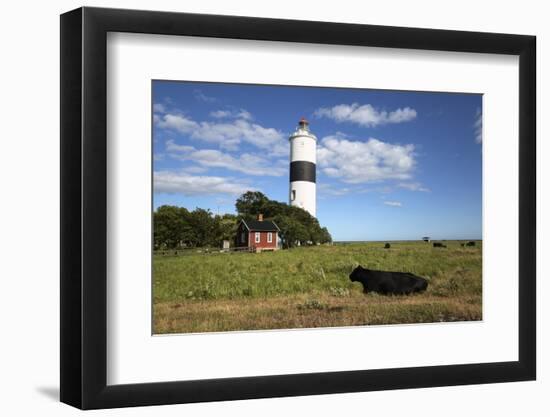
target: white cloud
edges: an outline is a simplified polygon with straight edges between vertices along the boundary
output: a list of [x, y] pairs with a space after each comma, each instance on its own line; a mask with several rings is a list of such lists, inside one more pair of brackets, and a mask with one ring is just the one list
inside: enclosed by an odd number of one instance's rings
[[476, 143], [481, 144], [482, 142], [482, 113], [480, 108], [478, 108], [476, 112], [474, 126], [475, 139]]
[[406, 189], [410, 191], [428, 192], [432, 191], [430, 189], [417, 182], [412, 182], [414, 183], [400, 183], [396, 186]]
[[205, 95], [202, 91], [197, 89], [193, 91], [194, 97], [199, 101], [210, 103], [217, 102], [217, 99], [214, 97], [209, 96]]
[[186, 145], [180, 145], [175, 143], [174, 140], [171, 139], [166, 141], [166, 150], [173, 153], [176, 152], [182, 152], [180, 153], [191, 152], [195, 150], [196, 149], [192, 146]]
[[[267, 151], [270, 156], [282, 156], [288, 153], [288, 144], [285, 139], [285, 135], [279, 130], [272, 128], [264, 127], [256, 123], [251, 123], [248, 119], [253, 117], [247, 111], [241, 109], [235, 116], [240, 118], [233, 120], [221, 122], [214, 122], [204, 121], [199, 123], [186, 116], [179, 114], [154, 114], [154, 122], [156, 126], [162, 129], [174, 130], [182, 134], [188, 135], [193, 139], [201, 140], [205, 142], [218, 144], [222, 149], [231, 150], [237, 150], [240, 142], [246, 142]], [[218, 115], [213, 117], [224, 118], [223, 110], [212, 112]]]
[[210, 114], [211, 117], [216, 118], [226, 118], [231, 117], [232, 114], [231, 111], [225, 110], [219, 110], [215, 111], [212, 111]]
[[229, 194], [234, 195], [239, 195], [249, 190], [255, 189], [244, 183], [236, 181], [230, 178], [225, 178], [213, 176], [196, 176], [190, 175], [184, 172], [162, 171], [154, 171], [154, 191], [158, 193], [180, 193], [188, 196], [193, 195]]
[[[271, 157], [283, 157], [289, 158], [290, 150], [289, 143], [285, 140], [281, 141], [279, 141], [273, 145], [269, 151], [268, 155]], [[285, 160], [285, 163], [288, 163], [288, 160]]]
[[390, 112], [378, 109], [369, 104], [361, 105], [357, 103], [350, 104], [352, 105], [344, 104], [337, 105], [331, 108], [320, 108], [315, 111], [314, 115], [320, 118], [325, 117], [329, 118], [338, 122], [346, 122], [355, 123], [362, 126], [369, 127], [373, 127], [386, 124], [407, 122], [416, 118], [417, 114], [416, 110], [409, 107], [399, 108]]
[[190, 167], [185, 167], [180, 171], [190, 174], [195, 174], [204, 173], [209, 170], [208, 169], [208, 168], [200, 166], [188, 166]]
[[199, 139], [207, 142], [218, 143], [223, 147], [230, 149], [233, 148], [242, 141], [244, 141], [262, 149], [268, 149], [283, 141], [284, 137], [283, 133], [273, 128], [267, 128], [257, 124], [249, 122], [243, 119], [238, 119], [230, 122], [222, 123], [201, 122], [199, 126], [191, 132], [191, 137], [195, 139]]
[[210, 116], [217, 119], [230, 118], [234, 118], [246, 120], [252, 120], [253, 118], [251, 113], [244, 109], [237, 110], [239, 111], [231, 110], [218, 110], [210, 112]]
[[154, 103], [153, 107], [153, 111], [156, 113], [165, 113], [166, 109], [164, 105], [160, 103]]
[[267, 128], [247, 121], [242, 119], [238, 119], [231, 122], [221, 123], [201, 122], [199, 127], [194, 130], [191, 134], [191, 138], [204, 140], [206, 142], [214, 142], [226, 147], [229, 144], [237, 144], [244, 141], [263, 149], [267, 149], [282, 141], [284, 136], [281, 132], [272, 128]]
[[240, 109], [238, 113], [236, 115], [237, 118], [239, 118], [247, 120], [252, 120], [253, 118], [252, 114], [249, 112], [243, 109]]
[[396, 145], [383, 142], [377, 139], [371, 138], [367, 142], [349, 140], [340, 134], [323, 138], [317, 152], [317, 161], [323, 173], [330, 177], [337, 178], [346, 183], [355, 184], [361, 183], [376, 182], [387, 180], [409, 180], [416, 164], [414, 150], [414, 145]]
[[174, 114], [165, 114], [161, 116], [154, 114], [154, 121], [155, 125], [162, 129], [174, 130], [180, 133], [187, 134], [192, 132], [198, 128], [199, 126], [195, 121], [182, 115]]
[[402, 203], [398, 201], [384, 201], [383, 203], [386, 205], [394, 207], [402, 207]]
[[266, 176], [280, 176], [285, 175], [288, 171], [288, 167], [278, 166], [274, 166], [266, 159], [260, 156], [248, 153], [243, 153], [238, 158], [231, 155], [214, 149], [208, 149], [198, 150], [191, 146], [181, 145], [176, 144], [173, 140], [166, 141], [166, 150], [173, 157], [182, 160], [190, 160], [202, 166], [210, 168], [222, 168], [251, 175]]
[[359, 190], [347, 187], [334, 187], [333, 185], [325, 183], [317, 184], [317, 190], [320, 197], [329, 196], [333, 196], [337, 197], [349, 194], [353, 192], [358, 192]]

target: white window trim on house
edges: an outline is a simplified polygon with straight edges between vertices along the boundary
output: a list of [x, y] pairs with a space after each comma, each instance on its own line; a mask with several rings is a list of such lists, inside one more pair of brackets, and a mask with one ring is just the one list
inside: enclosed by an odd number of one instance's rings
[[255, 243], [260, 243], [260, 232], [255, 232]]
[[268, 232], [267, 238], [267, 242], [270, 243], [272, 243], [273, 239], [272, 232]]

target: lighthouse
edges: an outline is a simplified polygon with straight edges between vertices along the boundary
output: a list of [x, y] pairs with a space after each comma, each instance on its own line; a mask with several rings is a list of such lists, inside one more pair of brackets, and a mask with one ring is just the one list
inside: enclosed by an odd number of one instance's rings
[[290, 148], [290, 174], [289, 203], [290, 205], [299, 207], [309, 212], [312, 216], [316, 217], [316, 145], [317, 139], [315, 135], [310, 132], [309, 123], [306, 119], [302, 117], [299, 122], [295, 132], [289, 136]]

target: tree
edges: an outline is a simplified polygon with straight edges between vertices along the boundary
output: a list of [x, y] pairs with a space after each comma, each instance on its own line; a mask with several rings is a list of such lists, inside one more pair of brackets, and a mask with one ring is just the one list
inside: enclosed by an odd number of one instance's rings
[[155, 249], [166, 248], [177, 248], [182, 246], [193, 247], [203, 247], [207, 246], [220, 247], [223, 240], [233, 241], [237, 232], [238, 221], [242, 218], [246, 220], [255, 219], [261, 212], [266, 220], [273, 219], [281, 230], [280, 234], [284, 248], [292, 247], [299, 243], [300, 245], [331, 242], [331, 235], [326, 228], [321, 228], [318, 220], [305, 210], [276, 201], [268, 199], [263, 193], [255, 191], [248, 191], [236, 200], [237, 216], [231, 214], [213, 215], [210, 210], [198, 208], [190, 212], [186, 208], [165, 205], [158, 208], [154, 213], [154, 245]]
[[297, 243], [304, 244], [328, 243], [332, 241], [330, 234], [326, 228], [321, 228], [319, 221], [307, 211], [301, 208], [276, 201], [268, 199], [263, 193], [248, 191], [236, 200], [236, 208], [240, 217], [246, 220], [255, 219], [258, 214], [263, 214], [264, 218], [274, 220], [281, 230], [281, 236], [284, 247], [294, 247]]
[[155, 212], [153, 221], [154, 225], [154, 244], [155, 248], [175, 248], [181, 245], [181, 243], [188, 243], [191, 239], [191, 229], [188, 222], [189, 216], [189, 212], [186, 208], [165, 205], [158, 207]]
[[238, 221], [238, 217], [234, 215], [230, 214], [225, 214], [221, 216], [215, 216], [216, 224], [216, 240], [221, 243], [224, 240], [234, 241], [237, 231]]
[[308, 241], [309, 237], [308, 231], [301, 223], [296, 220], [292, 218], [287, 216], [279, 215], [273, 219], [280, 229], [280, 234], [284, 248], [290, 248], [295, 246], [299, 243], [300, 244], [304, 244]]
[[223, 240], [228, 240], [233, 241], [237, 227], [238, 217], [231, 214], [225, 214], [221, 216], [215, 216], [208, 210], [197, 208], [191, 212], [184, 208], [180, 207], [164, 205], [159, 207], [154, 213], [153, 223], [154, 225], [154, 245], [155, 249], [167, 248], [172, 249], [184, 246], [189, 247], [211, 246], [220, 247]]
[[240, 216], [248, 218], [256, 215], [263, 212], [263, 206], [270, 201], [263, 193], [256, 191], [248, 191], [239, 197], [236, 201], [236, 209]]
[[213, 216], [210, 210], [200, 209], [202, 208], [197, 208], [190, 213], [189, 223], [193, 231], [195, 246], [203, 247], [204, 246], [217, 246], [219, 243], [216, 238], [216, 220]]
[[332, 238], [331, 235], [326, 227], [322, 227], [324, 228], [321, 228], [321, 236], [320, 243], [330, 243], [332, 242]]

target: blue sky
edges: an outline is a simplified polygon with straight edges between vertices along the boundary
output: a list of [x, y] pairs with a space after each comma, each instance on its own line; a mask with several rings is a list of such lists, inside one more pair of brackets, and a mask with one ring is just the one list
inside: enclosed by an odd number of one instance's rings
[[309, 120], [311, 130], [317, 137], [317, 216], [321, 224], [327, 227], [335, 240], [387, 240], [418, 239], [426, 235], [436, 239], [479, 239], [482, 234], [482, 206], [481, 95], [357, 89], [296, 87], [165, 81], [153, 81], [154, 208], [166, 204], [182, 206], [191, 210], [197, 207], [210, 209], [214, 213], [235, 213], [234, 201], [245, 190], [260, 190], [271, 199], [288, 202], [289, 137], [302, 115]]

